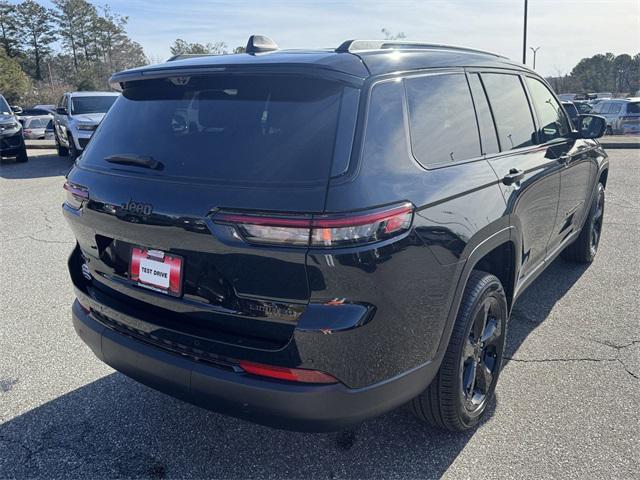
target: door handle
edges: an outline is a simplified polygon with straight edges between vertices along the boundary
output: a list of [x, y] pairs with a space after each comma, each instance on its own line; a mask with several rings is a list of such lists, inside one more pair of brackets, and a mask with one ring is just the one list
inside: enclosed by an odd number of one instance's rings
[[524, 171], [518, 169], [512, 168], [507, 175], [502, 178], [502, 183], [508, 186], [520, 181], [524, 178], [525, 174]]

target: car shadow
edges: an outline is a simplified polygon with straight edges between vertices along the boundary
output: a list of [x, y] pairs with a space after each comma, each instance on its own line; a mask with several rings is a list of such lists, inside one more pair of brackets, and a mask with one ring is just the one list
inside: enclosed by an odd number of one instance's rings
[[25, 179], [64, 176], [69, 172], [74, 162], [67, 157], [60, 157], [55, 154], [46, 154], [45, 152], [34, 150], [28, 150], [29, 161], [25, 163], [18, 163], [12, 158], [2, 158], [0, 162], [0, 178], [11, 180], [16, 179]]
[[513, 306], [508, 331], [505, 356], [509, 358], [513, 357], [530, 333], [538, 327], [549, 315], [554, 306], [571, 288], [588, 269], [588, 265], [569, 262], [559, 257], [526, 289]]
[[[343, 432], [326, 434], [291, 432], [272, 429], [200, 409], [150, 389], [118, 373], [111, 373], [10, 420], [0, 425], [0, 477], [35, 478], [164, 478], [181, 477], [264, 478], [362, 478], [395, 476], [401, 478], [437, 478], [443, 475], [475, 434], [475, 430], [461, 434], [453, 434], [428, 427], [418, 421], [405, 406]], [[556, 302], [564, 296], [588, 267], [558, 260], [553, 263], [516, 303], [509, 329], [507, 355], [511, 357], [534, 329], [546, 319]], [[0, 405], [4, 396], [20, 388], [20, 379], [0, 379]], [[499, 404], [499, 397], [490, 406], [482, 425], [490, 419]]]
[[[170, 478], [174, 477], [217, 478], [358, 478], [385, 477], [392, 471], [400, 478], [438, 478], [444, 473], [474, 433], [456, 434], [438, 431], [419, 423], [404, 406], [352, 429], [337, 433], [301, 433], [272, 429], [200, 409], [150, 389], [118, 373], [113, 373], [73, 391], [0, 425], [0, 477], [5, 478]], [[493, 414], [494, 404], [488, 413]]]

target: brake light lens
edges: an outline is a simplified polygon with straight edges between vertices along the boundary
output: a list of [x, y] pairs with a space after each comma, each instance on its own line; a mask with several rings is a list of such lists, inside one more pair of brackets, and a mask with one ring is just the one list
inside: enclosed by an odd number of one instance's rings
[[395, 236], [408, 230], [411, 226], [413, 215], [413, 204], [407, 203], [391, 208], [358, 215], [329, 216], [321, 216], [313, 220], [310, 244], [314, 246], [331, 247], [374, 242]]
[[330, 375], [323, 372], [312, 370], [282, 367], [263, 364], [246, 361], [239, 361], [240, 367], [248, 373], [259, 376], [294, 382], [328, 384], [337, 383], [336, 379]]
[[83, 186], [66, 181], [63, 187], [67, 194], [65, 203], [72, 208], [76, 209], [80, 209], [83, 200], [88, 200], [89, 196], [89, 192], [87, 188]]
[[279, 216], [256, 214], [219, 212], [214, 218], [215, 223], [231, 224], [241, 237], [250, 243], [276, 245], [329, 247], [328, 248], [375, 242], [396, 236], [406, 231], [411, 227], [414, 208], [411, 203], [407, 202], [396, 206], [365, 212], [311, 216]]

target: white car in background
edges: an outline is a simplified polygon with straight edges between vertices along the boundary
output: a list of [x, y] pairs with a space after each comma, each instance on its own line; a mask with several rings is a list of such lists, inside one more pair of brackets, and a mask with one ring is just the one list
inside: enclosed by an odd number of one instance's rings
[[23, 120], [23, 135], [25, 139], [45, 139], [45, 131], [48, 124], [52, 119], [52, 116], [48, 115], [42, 116], [36, 116], [28, 117]]
[[63, 156], [69, 155], [73, 159], [80, 155], [88, 143], [93, 133], [106, 113], [120, 94], [116, 92], [66, 92], [60, 99], [54, 118], [54, 134], [58, 155]]

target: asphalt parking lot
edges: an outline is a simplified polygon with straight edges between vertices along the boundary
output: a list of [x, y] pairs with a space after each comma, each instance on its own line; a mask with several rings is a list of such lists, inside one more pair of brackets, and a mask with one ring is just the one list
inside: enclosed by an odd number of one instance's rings
[[205, 411], [144, 387], [100, 363], [76, 336], [69, 317], [73, 294], [65, 263], [74, 243], [60, 212], [63, 178], [72, 163], [48, 150], [30, 150], [31, 160], [23, 165], [4, 160], [0, 168], [0, 478], [206, 478], [434, 478], [637, 478], [640, 470], [640, 320], [640, 150], [612, 150], [604, 231], [597, 260], [588, 268], [557, 260], [529, 289], [515, 306], [508, 334], [508, 357], [488, 419], [475, 431], [462, 435], [443, 433], [420, 424], [404, 407], [347, 432], [328, 434], [293, 433], [270, 429]]

